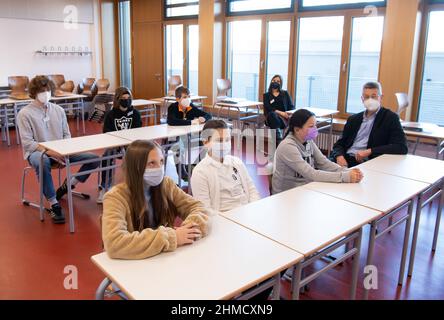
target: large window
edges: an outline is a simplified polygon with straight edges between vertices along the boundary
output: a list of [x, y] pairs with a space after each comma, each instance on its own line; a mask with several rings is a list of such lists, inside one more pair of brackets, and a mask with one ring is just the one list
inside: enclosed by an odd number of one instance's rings
[[290, 12], [293, 10], [294, 0], [228, 0], [228, 4], [227, 9], [229, 15], [234, 15], [250, 13], [259, 13], [264, 12], [271, 13], [286, 12]]
[[198, 94], [198, 67], [199, 63], [198, 59], [199, 53], [199, 26], [192, 24], [174, 24], [165, 26], [165, 66], [166, 70], [165, 75], [165, 92], [169, 92], [168, 85], [168, 79], [172, 76], [177, 75], [181, 77], [182, 83], [183, 85], [188, 87], [193, 94]]
[[268, 21], [267, 36], [267, 56], [266, 63], [267, 61], [266, 82], [266, 91], [273, 76], [279, 73], [283, 78], [284, 83], [283, 88], [287, 89], [288, 78], [290, 38], [291, 26], [291, 21]]
[[131, 28], [130, 1], [121, 1], [118, 3], [119, 25], [119, 37], [120, 59], [120, 84], [129, 88], [132, 89], [132, 73], [131, 50]]
[[353, 18], [352, 29], [351, 51], [348, 83], [347, 110], [348, 113], [356, 113], [361, 112], [363, 108], [361, 99], [362, 87], [366, 82], [378, 80], [380, 55], [383, 32], [384, 17], [358, 17]]
[[343, 36], [344, 16], [330, 16], [328, 17], [320, 17], [300, 18], [299, 23], [299, 33], [297, 62], [296, 97], [296, 107], [316, 107], [336, 110], [338, 107], [338, 95], [341, 65], [342, 40]]
[[371, 5], [380, 6], [386, 6], [386, 0], [299, 0], [299, 11], [315, 10], [319, 10], [339, 8], [359, 8]]
[[190, 17], [194, 18], [198, 15], [199, 11], [199, 0], [165, 0], [165, 18], [176, 18], [180, 17], [183, 18]]
[[[166, 76], [165, 83], [168, 87], [168, 78], [174, 75], [179, 75], [183, 82], [183, 75], [184, 53], [183, 24], [176, 24], [174, 25], [167, 25], [165, 28], [165, 49], [166, 71]], [[166, 88], [167, 93], [168, 88]]]
[[228, 76], [231, 80], [232, 84], [232, 96], [238, 98], [244, 98], [255, 101], [258, 99], [260, 59], [261, 37], [261, 20], [250, 20], [248, 21], [237, 21], [229, 22], [228, 27]]
[[199, 49], [199, 25], [190, 25], [188, 28], [188, 82], [188, 86], [192, 94], [198, 94], [198, 67], [199, 61], [198, 63]]
[[429, 24], [425, 59], [423, 75], [421, 95], [419, 109], [419, 121], [435, 123], [444, 127], [444, 43], [442, 33], [444, 29], [444, 11], [431, 11], [429, 19]]

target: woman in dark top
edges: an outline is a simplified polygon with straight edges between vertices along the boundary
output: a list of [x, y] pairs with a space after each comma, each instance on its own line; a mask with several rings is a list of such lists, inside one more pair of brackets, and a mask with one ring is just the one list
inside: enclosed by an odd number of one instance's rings
[[275, 75], [272, 79], [269, 87], [268, 92], [264, 93], [263, 98], [264, 107], [264, 111], [266, 119], [266, 124], [272, 129], [276, 129], [276, 138], [278, 143], [282, 140], [283, 130], [287, 127], [289, 118], [290, 117], [287, 113], [287, 111], [295, 109], [290, 96], [288, 92], [282, 89], [283, 81], [281, 75]]

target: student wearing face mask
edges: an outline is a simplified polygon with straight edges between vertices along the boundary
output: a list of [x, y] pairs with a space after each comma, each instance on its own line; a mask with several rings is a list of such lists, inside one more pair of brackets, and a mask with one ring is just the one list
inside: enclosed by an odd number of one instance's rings
[[[168, 109], [167, 123], [171, 126], [182, 126], [197, 125], [202, 124], [211, 119], [211, 115], [205, 112], [194, 106], [190, 99], [190, 92], [188, 88], [182, 86], [178, 86], [175, 91], [176, 102], [170, 105]], [[181, 177], [184, 181], [188, 180], [187, 170], [187, 166], [183, 164], [176, 163], [176, 169], [178, 173], [181, 172]], [[184, 147], [180, 142], [180, 151], [178, 152], [183, 152]], [[179, 165], [182, 165], [182, 169], [179, 171]], [[180, 158], [178, 153], [176, 160]], [[179, 138], [176, 140], [179, 141]]]
[[[132, 93], [127, 87], [120, 87], [116, 89], [113, 102], [113, 107], [106, 115], [104, 120], [103, 133], [138, 128], [142, 126], [141, 116], [138, 110], [134, 109], [132, 106]], [[96, 202], [100, 204], [103, 202], [103, 197], [105, 193], [112, 185], [112, 173], [111, 169], [106, 171], [102, 171], [101, 176], [101, 182], [99, 195]], [[102, 161], [102, 167], [108, 166], [114, 164], [114, 159], [110, 160], [106, 160]], [[108, 156], [118, 151], [114, 149], [107, 149], [103, 156]]]
[[191, 184], [193, 196], [202, 202], [208, 208], [218, 211], [227, 211], [260, 199], [260, 196], [241, 159], [230, 155], [231, 151], [231, 135], [227, 125], [223, 120], [210, 120], [204, 126], [202, 134], [204, 145], [208, 151], [206, 157], [195, 167], [191, 180]]
[[[170, 178], [164, 176], [164, 160], [162, 148], [155, 142], [138, 140], [134, 142], [128, 147], [123, 164], [124, 182], [113, 187], [104, 197], [102, 223], [102, 238], [106, 252], [111, 258], [122, 259], [144, 259], [168, 251], [174, 251], [177, 247], [193, 243], [207, 234], [208, 218], [207, 212], [201, 202], [197, 201], [177, 187]], [[174, 227], [177, 217], [183, 221], [180, 227]]]
[[167, 124], [173, 126], [184, 126], [194, 124], [202, 124], [211, 119], [211, 115], [201, 110], [194, 106], [190, 99], [190, 93], [189, 89], [182, 86], [179, 86], [175, 91], [176, 102], [170, 105], [168, 109]]
[[[28, 90], [29, 94], [34, 100], [32, 103], [26, 106], [18, 113], [17, 120], [24, 156], [24, 157], [36, 171], [37, 176], [39, 176], [40, 161], [42, 153], [46, 150], [38, 145], [39, 143], [49, 141], [65, 139], [71, 138], [66, 115], [63, 108], [49, 101], [54, 90], [54, 83], [45, 76], [37, 76], [30, 81]], [[51, 167], [58, 165], [60, 166], [64, 165], [65, 158], [61, 155], [49, 149], [43, 157], [43, 193], [51, 206], [50, 212], [53, 222], [57, 224], [61, 224], [65, 222], [64, 213], [58, 201], [67, 193], [67, 180], [55, 191], [51, 174]], [[91, 153], [86, 153], [70, 156], [69, 159], [72, 162], [95, 159], [97, 156]], [[70, 182], [73, 189], [80, 182], [85, 182], [88, 178], [90, 174], [86, 174], [73, 178]], [[89, 171], [96, 168], [100, 165], [99, 161], [82, 165], [79, 172]]]
[[316, 145], [314, 141], [318, 134], [315, 115], [311, 112], [305, 109], [299, 109], [291, 117], [289, 123], [289, 127], [285, 138], [276, 150], [274, 170], [272, 181], [272, 187], [273, 195], [311, 182], [353, 183], [357, 183], [361, 181], [363, 177], [362, 172], [358, 169], [349, 170], [336, 164], [325, 157]]
[[383, 154], [408, 154], [408, 149], [406, 137], [397, 114], [381, 106], [381, 102], [383, 97], [381, 85], [376, 82], [370, 82], [363, 85], [362, 101], [366, 110], [350, 117], [345, 125], [341, 139], [334, 145], [333, 151], [331, 156], [333, 161], [344, 167], [353, 167], [363, 162]]
[[282, 141], [283, 131], [288, 125], [289, 116], [287, 112], [295, 109], [291, 98], [288, 92], [282, 89], [283, 83], [283, 78], [279, 75], [275, 75], [272, 79], [269, 87], [268, 92], [264, 93], [263, 98], [264, 108], [264, 112], [266, 119], [266, 124], [272, 129], [276, 129], [276, 133], [277, 145]]

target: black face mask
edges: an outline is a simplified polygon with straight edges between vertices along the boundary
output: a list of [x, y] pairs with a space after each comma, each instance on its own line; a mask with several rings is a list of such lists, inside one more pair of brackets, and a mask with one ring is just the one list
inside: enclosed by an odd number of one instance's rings
[[271, 89], [276, 90], [280, 90], [281, 87], [279, 83], [275, 82], [272, 82], [271, 85]]
[[127, 109], [131, 107], [132, 105], [132, 99], [120, 99], [119, 102], [119, 104], [122, 108]]

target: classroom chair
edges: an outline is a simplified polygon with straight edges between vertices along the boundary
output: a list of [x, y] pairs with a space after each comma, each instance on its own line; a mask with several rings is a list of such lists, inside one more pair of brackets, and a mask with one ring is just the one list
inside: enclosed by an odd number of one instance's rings
[[[30, 207], [40, 208], [40, 204], [27, 200], [25, 196], [25, 189], [26, 177], [29, 171], [33, 171], [34, 173], [34, 168], [30, 166], [26, 166], [23, 171], [22, 175], [21, 188], [21, 199], [22, 203], [26, 206], [32, 206]], [[62, 183], [61, 175], [61, 171], [64, 167], [59, 166], [56, 162], [55, 164], [53, 164], [51, 168], [54, 169], [58, 169], [58, 185], [60, 186]], [[90, 198], [90, 195], [85, 193], [77, 192], [73, 190], [72, 192], [73, 196], [77, 196], [86, 200]], [[44, 218], [43, 214], [41, 215], [40, 216], [40, 220], [44, 222]], [[44, 209], [49, 212], [50, 210], [47, 208]], [[40, 182], [39, 185], [40, 187]]]
[[62, 97], [70, 95], [73, 93], [75, 86], [74, 87], [74, 82], [70, 80], [66, 81], [64, 75], [60, 74], [57, 74], [53, 75], [48, 75], [48, 78], [54, 82], [55, 86], [55, 91], [54, 96], [57, 97]]
[[26, 100], [30, 99], [30, 97], [27, 92], [27, 90], [29, 83], [29, 78], [26, 76], [11, 76], [9, 77], [8, 78], [8, 86], [10, 87], [11, 91], [10, 98], [18, 100]]
[[168, 78], [168, 89], [167, 96], [175, 96], [175, 92], [176, 88], [182, 85], [182, 80], [180, 75], [172, 75], [172, 76]]
[[96, 79], [94, 78], [85, 78], [78, 84], [77, 89], [77, 93], [80, 94], [88, 96], [86, 97], [88, 98], [84, 98], [84, 101], [92, 101], [95, 95], [93, 91], [93, 88], [96, 82]]
[[400, 117], [401, 115], [409, 106], [409, 101], [408, 94], [404, 93], [397, 93], [395, 94], [396, 96], [398, 105], [397, 112], [397, 113]]
[[112, 94], [102, 93], [101, 94], [97, 94], [93, 99], [92, 103], [93, 107], [93, 111], [89, 117], [89, 121], [95, 121], [99, 123], [101, 123], [104, 119], [106, 112], [107, 112], [111, 109], [114, 97]]
[[229, 97], [228, 92], [231, 90], [232, 86], [231, 81], [228, 79], [217, 79], [216, 82], [217, 89], [216, 100], [217, 102], [225, 99]]
[[94, 84], [92, 87], [92, 91], [94, 95], [103, 94], [108, 94], [108, 90], [110, 86], [110, 81], [107, 79], [98, 79]]

